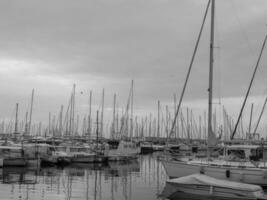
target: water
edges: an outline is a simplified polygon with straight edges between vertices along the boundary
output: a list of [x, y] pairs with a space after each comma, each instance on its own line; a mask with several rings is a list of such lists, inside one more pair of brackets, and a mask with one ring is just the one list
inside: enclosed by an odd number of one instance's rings
[[54, 167], [50, 168], [43, 168], [39, 170], [34, 170], [22, 168], [6, 168], [2, 169], [2, 174], [0, 186], [0, 200], [64, 200], [130, 200], [138, 200], [142, 199], [147, 200], [151, 200], [162, 199], [158, 196], [165, 186], [166, 176], [164, 169], [158, 158], [157, 154], [141, 156], [138, 159], [129, 163], [115, 163], [107, 165], [87, 165], [89, 164], [73, 165], [69, 166], [62, 169]]
[[[85, 164], [73, 165], [63, 168], [50, 167], [37, 170], [26, 168], [6, 168], [0, 169], [0, 200], [163, 200], [162, 193], [164, 189], [167, 178], [165, 171], [159, 159], [159, 154], [141, 156], [136, 160], [129, 163], [111, 163], [108, 165], [99, 165]], [[170, 200], [197, 200], [201, 199], [206, 200], [220, 200], [217, 198], [209, 198], [205, 197], [201, 198], [197, 195], [191, 195], [180, 193], [175, 193], [175, 197]]]

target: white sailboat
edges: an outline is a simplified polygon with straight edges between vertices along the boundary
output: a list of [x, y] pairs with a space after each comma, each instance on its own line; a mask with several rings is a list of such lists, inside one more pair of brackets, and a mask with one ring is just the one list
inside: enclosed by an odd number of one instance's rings
[[132, 141], [126, 141], [122, 140], [122, 142], [121, 140], [117, 149], [112, 149], [107, 151], [106, 156], [108, 157], [108, 161], [127, 161], [131, 160], [136, 159], [138, 158], [138, 154], [140, 154], [140, 147], [139, 147]]
[[[210, 60], [209, 83], [209, 98], [208, 103], [209, 107], [208, 114], [208, 157], [204, 159], [195, 159], [183, 158], [178, 160], [173, 158], [162, 161], [167, 174], [171, 178], [180, 177], [198, 173], [201, 173], [218, 179], [222, 179], [247, 183], [256, 184], [264, 186], [267, 186], [267, 167], [265, 166], [264, 157], [255, 165], [249, 158], [242, 160], [227, 160], [226, 157], [227, 154], [225, 153], [223, 158], [219, 159], [212, 159], [210, 156], [210, 149], [216, 145], [216, 137], [212, 129], [212, 93], [213, 71], [213, 60], [214, 28], [214, 20], [215, 4], [215, 0], [210, 0], [207, 7], [206, 14], [210, 5], [211, 8], [211, 26], [210, 49]], [[261, 52], [261, 54], [265, 44], [267, 37], [266, 35]], [[181, 97], [182, 98], [185, 88], [184, 88]], [[188, 74], [187, 76], [186, 83], [188, 79]], [[253, 148], [251, 145], [249, 148]], [[255, 70], [253, 75], [255, 75]]]

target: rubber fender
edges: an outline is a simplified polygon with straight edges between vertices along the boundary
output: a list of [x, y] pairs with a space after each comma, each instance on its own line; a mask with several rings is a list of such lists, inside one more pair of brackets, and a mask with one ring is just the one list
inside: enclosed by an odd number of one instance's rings
[[230, 170], [228, 168], [225, 173], [226, 173], [226, 177], [229, 178], [230, 176]]

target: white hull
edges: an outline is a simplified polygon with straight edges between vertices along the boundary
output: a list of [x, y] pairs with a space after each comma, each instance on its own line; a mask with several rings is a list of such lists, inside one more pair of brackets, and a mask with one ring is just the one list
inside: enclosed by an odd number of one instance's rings
[[27, 160], [25, 158], [21, 157], [16, 157], [18, 158], [12, 157], [14, 158], [4, 158], [2, 162], [2, 167], [11, 166], [22, 166], [22, 167], [26, 166], [27, 162]]
[[91, 154], [85, 155], [87, 154], [82, 155], [84, 154], [74, 154], [71, 158], [71, 162], [74, 163], [102, 163], [107, 161], [107, 157], [93, 154], [89, 155]]
[[106, 152], [106, 156], [111, 157], [134, 157], [138, 155], [136, 154], [140, 154], [141, 150], [141, 148], [136, 146], [136, 144], [132, 142], [120, 141], [119, 145], [117, 149], [113, 149], [109, 150]]
[[185, 162], [183, 161], [163, 161], [163, 164], [167, 174], [170, 178], [176, 178], [198, 173], [204, 173], [205, 175], [213, 177], [219, 179], [234, 181], [240, 182], [260, 185], [265, 186], [267, 186], [267, 169], [255, 168], [247, 168], [223, 166], [194, 164]]
[[112, 156], [108, 156], [108, 161], [116, 161], [114, 162], [119, 161], [117, 162], [122, 161], [129, 161], [139, 158], [135, 155], [131, 156], [119, 155], [114, 155]]
[[162, 145], [152, 145], [153, 151], [163, 151], [164, 150], [164, 146]]
[[33, 158], [31, 159], [27, 159], [27, 165], [25, 166], [32, 168], [40, 168], [41, 164], [41, 159], [39, 158]]

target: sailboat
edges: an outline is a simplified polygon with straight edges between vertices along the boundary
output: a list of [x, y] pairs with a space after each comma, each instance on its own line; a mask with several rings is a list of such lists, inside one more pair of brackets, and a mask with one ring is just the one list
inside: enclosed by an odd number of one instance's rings
[[[214, 132], [212, 130], [212, 94], [213, 90], [212, 86], [213, 82], [213, 63], [214, 59], [213, 55], [214, 33], [215, 0], [209, 0], [206, 12], [205, 17], [210, 6], [211, 9], [211, 26], [210, 47], [209, 86], [208, 93], [209, 91], [208, 108], [208, 133], [207, 150], [208, 154], [205, 159], [184, 158], [176, 159], [171, 158], [162, 161], [164, 167], [167, 174], [170, 178], [176, 178], [186, 176], [193, 174], [200, 173], [214, 178], [227, 180], [267, 186], [267, 167], [264, 161], [264, 156], [255, 164], [250, 159], [249, 161], [250, 155], [245, 156], [249, 159], [237, 160], [228, 160], [229, 157], [227, 147], [226, 145], [225, 149], [225, 153], [223, 158], [217, 158], [215, 159], [210, 156], [212, 148], [216, 146], [217, 142], [218, 142]], [[243, 149], [247, 152], [251, 152], [253, 148], [263, 150], [263, 155], [266, 151], [263, 145], [256, 147], [251, 145], [241, 146], [235, 148]], [[266, 35], [261, 51], [260, 58], [266, 42], [267, 36]], [[185, 88], [184, 88], [181, 97], [182, 98]], [[254, 70], [253, 79], [256, 72]], [[232, 150], [236, 147], [231, 146]], [[188, 79], [188, 75], [186, 81], [186, 83]]]
[[[106, 154], [109, 162], [125, 161], [129, 161], [135, 159], [137, 159], [140, 152], [140, 146], [132, 139], [133, 135], [133, 96], [134, 92], [133, 91], [134, 86], [134, 82], [132, 79], [130, 91], [129, 95], [124, 116], [122, 117], [122, 121], [120, 129], [120, 140], [118, 144], [117, 148], [111, 149], [107, 149]], [[130, 127], [128, 127], [128, 122], [130, 122]], [[129, 116], [129, 110], [130, 112], [130, 119]]]

